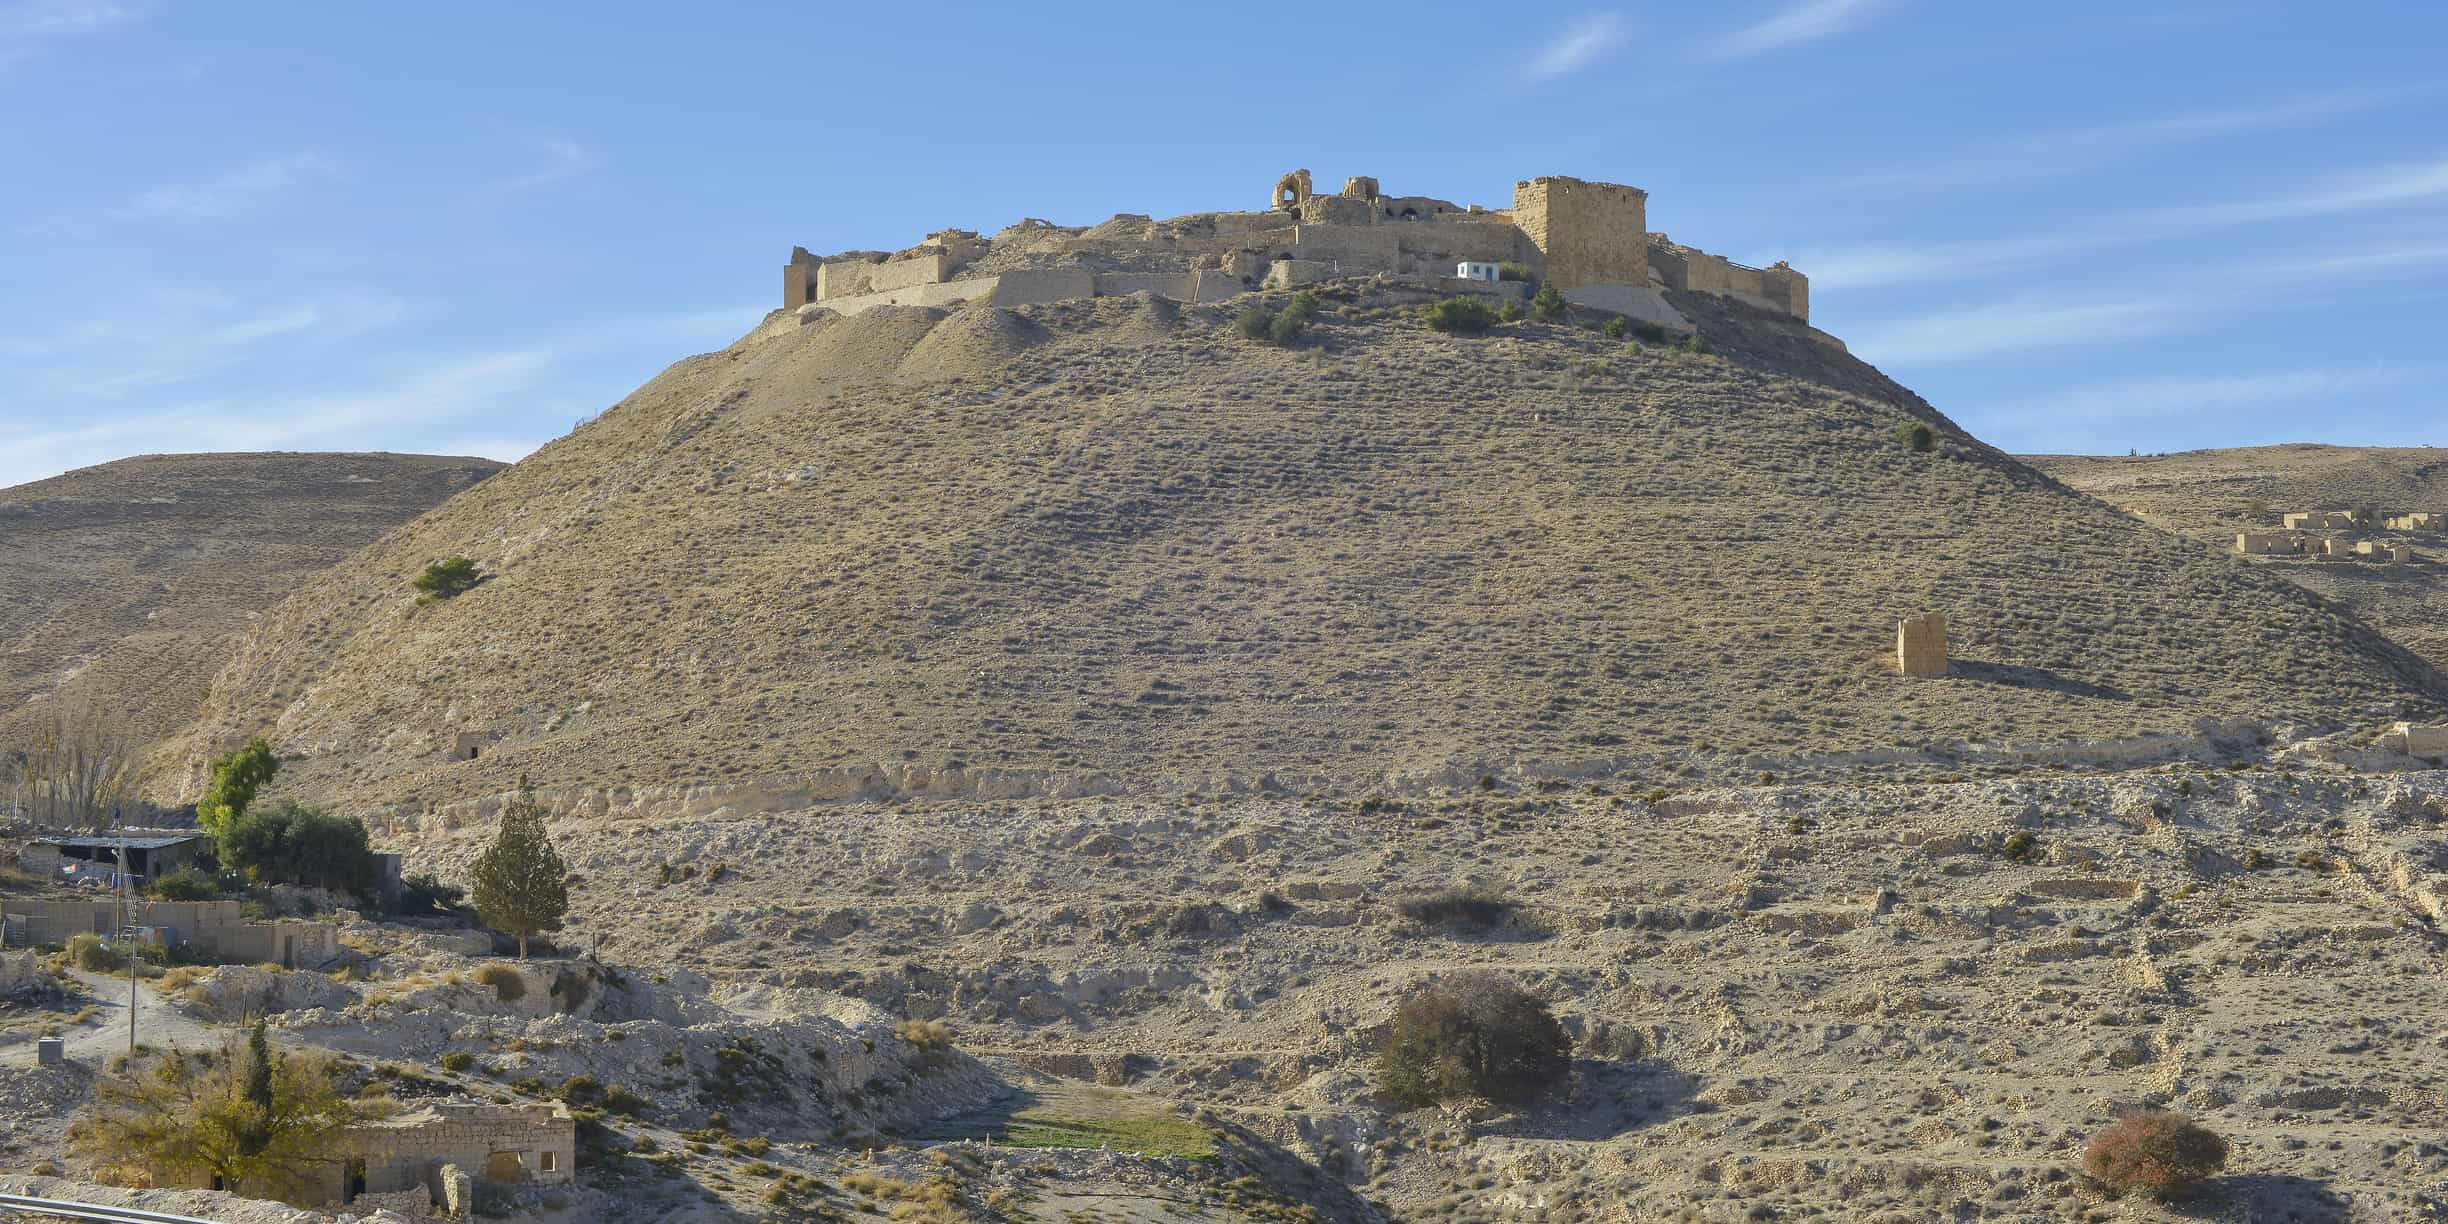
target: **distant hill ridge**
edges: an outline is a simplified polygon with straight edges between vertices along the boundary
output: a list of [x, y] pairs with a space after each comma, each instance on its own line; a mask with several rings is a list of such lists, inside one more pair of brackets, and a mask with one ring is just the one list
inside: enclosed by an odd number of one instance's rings
[[[2082, 496], [1984, 443], [1797, 321], [1718, 295], [1664, 291], [1718, 355], [1629, 346], [1578, 326], [1527, 321], [1470, 339], [1427, 331], [1381, 281], [1316, 285], [1328, 309], [1292, 348], [1241, 339], [1232, 312], [1141, 295], [957, 312], [885, 305], [851, 316], [781, 311], [729, 349], [680, 361], [581, 429], [306, 582], [256, 627], [217, 678], [200, 721], [169, 747], [189, 793], [211, 751], [260, 731], [292, 759], [282, 781], [359, 808], [497, 795], [523, 775], [557, 788], [684, 788], [820, 775], [952, 789], [994, 778], [1211, 788], [1290, 780], [1366, 786], [1394, 777], [1592, 761], [1636, 769], [1954, 740], [2031, 742], [2177, 731], [2208, 717], [2349, 722], [2438, 707], [2440, 675], [2339, 608]], [[1956, 675], [1921, 681], [1892, 674], [1896, 622], [1928, 609], [1953, 621]], [[475, 557], [488, 579], [458, 599], [419, 608], [408, 580], [431, 558]], [[1928, 454], [1899, 437], [1914, 422], [1937, 432]]]
[[139, 456], [0, 490], [0, 571], [8, 575], [8, 597], [0, 600], [0, 744], [13, 743], [52, 695], [94, 703], [146, 739], [190, 722], [230, 641], [299, 582], [502, 468], [501, 463], [475, 458], [380, 454], [238, 453]]

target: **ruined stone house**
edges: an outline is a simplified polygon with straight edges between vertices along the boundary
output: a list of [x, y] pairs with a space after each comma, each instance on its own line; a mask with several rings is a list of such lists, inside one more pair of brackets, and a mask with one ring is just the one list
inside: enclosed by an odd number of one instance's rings
[[393, 1117], [352, 1127], [344, 1141], [341, 1157], [312, 1197], [323, 1202], [366, 1210], [382, 1206], [413, 1216], [438, 1214], [464, 1218], [472, 1215], [478, 1185], [567, 1185], [575, 1182], [576, 1120], [559, 1105], [496, 1105], [454, 1102], [431, 1104]]

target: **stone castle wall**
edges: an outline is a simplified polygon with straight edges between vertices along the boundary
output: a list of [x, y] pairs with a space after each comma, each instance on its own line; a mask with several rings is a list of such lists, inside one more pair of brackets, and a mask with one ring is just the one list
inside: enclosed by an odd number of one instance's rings
[[[1279, 179], [1270, 211], [1194, 214], [1164, 222], [1127, 214], [1083, 230], [1025, 221], [986, 241], [964, 231], [939, 231], [924, 244], [892, 256], [860, 251], [825, 260], [796, 248], [785, 270], [785, 308], [817, 303], [846, 314], [882, 305], [948, 306], [989, 297], [1002, 306], [1144, 291], [1187, 302], [1212, 301], [1265, 286], [1383, 273], [1446, 278], [1460, 262], [1521, 264], [1536, 278], [1568, 294], [1599, 285], [1648, 296], [1661, 287], [1737, 298], [1759, 308], [1808, 321], [1808, 280], [1785, 263], [1759, 270], [1667, 240], [1647, 230], [1645, 190], [1554, 175], [1521, 181], [1510, 210], [1481, 210], [1427, 197], [1384, 197], [1372, 178], [1354, 176], [1337, 195], [1314, 195], [1306, 170]], [[1650, 314], [1672, 313], [1660, 300]]]
[[1544, 256], [1546, 281], [1561, 290], [1602, 283], [1648, 284], [1650, 276], [1645, 190], [1616, 184], [1594, 183], [1562, 176], [1547, 176], [1517, 183], [1511, 212], [1514, 222]]

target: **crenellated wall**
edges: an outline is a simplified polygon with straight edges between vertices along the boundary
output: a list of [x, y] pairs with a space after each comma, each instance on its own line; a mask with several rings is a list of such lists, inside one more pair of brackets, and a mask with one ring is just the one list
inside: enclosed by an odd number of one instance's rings
[[1373, 177], [1353, 176], [1338, 195], [1318, 195], [1306, 170], [1278, 179], [1269, 211], [1194, 214], [1162, 221], [1130, 213], [1084, 229], [1027, 221], [985, 240], [968, 231], [937, 230], [922, 244], [894, 254], [851, 252], [825, 260], [796, 247], [785, 271], [785, 308], [818, 303], [847, 314], [884, 304], [941, 306], [990, 296], [1000, 305], [1020, 305], [1102, 294], [1147, 292], [1191, 302], [1214, 301], [1254, 287], [1383, 273], [1444, 277], [1459, 262], [1511, 263], [1584, 305], [1647, 294], [1645, 316], [1674, 313], [1651, 298], [1659, 287], [1719, 295], [1807, 322], [1809, 313], [1808, 279], [1785, 263], [1755, 269], [1647, 231], [1645, 190], [1554, 175], [1517, 182], [1511, 209], [1490, 211], [1423, 196], [1384, 196]]

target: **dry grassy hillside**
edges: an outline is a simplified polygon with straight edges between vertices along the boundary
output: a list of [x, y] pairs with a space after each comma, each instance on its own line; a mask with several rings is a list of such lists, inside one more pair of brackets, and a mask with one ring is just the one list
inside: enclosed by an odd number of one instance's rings
[[[1352, 282], [1327, 291], [1329, 314], [1292, 350], [1240, 340], [1224, 310], [1118, 298], [1012, 311], [885, 309], [802, 327], [782, 316], [726, 350], [681, 361], [587, 426], [305, 585], [247, 639], [180, 748], [190, 769], [234, 735], [267, 730], [296, 759], [281, 782], [345, 804], [494, 794], [524, 772], [544, 786], [620, 787], [894, 770], [946, 793], [999, 782], [1350, 780], [1702, 755], [1721, 763], [1960, 737], [2038, 741], [2168, 730], [2212, 714], [2367, 719], [2438, 698], [2441, 678], [2343, 612], [2076, 493], [1971, 439], [1884, 377], [1796, 328], [1707, 297], [1676, 300], [1716, 344], [1717, 357], [1634, 350], [1587, 329], [1529, 322], [1475, 340], [1436, 334]], [[1887, 670], [1896, 620], [1931, 607], [1955, 618], [1960, 675], [1912, 683]], [[492, 576], [456, 601], [417, 608], [408, 582], [427, 561], [474, 556]], [[1914, 419], [1941, 427], [1937, 451], [1915, 454], [1895, 434]], [[500, 735], [477, 762], [449, 759], [452, 734]]]
[[0, 743], [12, 739], [29, 700], [65, 685], [87, 692], [146, 736], [160, 735], [191, 720], [230, 639], [302, 580], [501, 468], [491, 460], [379, 454], [208, 454], [142, 456], [0, 490], [0, 572], [7, 573], [7, 598], [0, 601]]
[[[2210, 450], [2139, 457], [2031, 456], [2026, 461], [2070, 484], [2163, 526], [2231, 552], [2237, 532], [2277, 529], [2286, 511], [2374, 506], [2392, 514], [2410, 510], [2448, 511], [2448, 449], [2296, 445]], [[2256, 558], [2268, 571], [2352, 606], [2359, 615], [2436, 666], [2448, 667], [2448, 534], [2402, 536], [2414, 546], [2422, 563], [2398, 568], [2312, 560]]]

